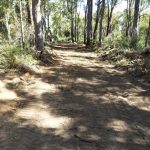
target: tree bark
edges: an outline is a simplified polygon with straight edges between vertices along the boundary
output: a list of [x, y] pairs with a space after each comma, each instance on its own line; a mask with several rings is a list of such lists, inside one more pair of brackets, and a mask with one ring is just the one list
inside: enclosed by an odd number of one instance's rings
[[77, 42], [79, 42], [79, 22], [80, 20], [79, 13], [77, 13]]
[[145, 46], [146, 48], [149, 44], [150, 47], [150, 15], [149, 17], [149, 25], [147, 30], [147, 34], [145, 40]]
[[88, 11], [87, 18], [87, 41], [86, 45], [89, 46], [91, 44], [92, 40], [92, 16], [93, 4], [93, 0], [87, 0]]
[[9, 19], [9, 15], [8, 14], [5, 16], [6, 22], [7, 35], [9, 43], [10, 44], [12, 40], [11, 37], [10, 30]]
[[75, 0], [74, 4], [75, 3], [74, 10], [75, 12], [74, 11], [75, 15], [75, 25], [74, 30], [75, 42], [77, 42], [77, 0]]
[[[109, 33], [111, 33], [111, 28], [112, 16], [114, 8], [116, 5], [118, 0], [107, 0], [108, 4], [108, 15], [107, 28], [106, 36], [108, 36]], [[108, 3], [111, 1], [111, 4]]]
[[139, 12], [139, 8], [140, 0], [135, 0], [134, 11], [134, 16], [133, 25], [131, 39], [130, 47], [136, 49], [137, 45], [137, 40], [138, 34], [137, 36], [138, 32], [137, 30], [138, 24]]
[[71, 18], [71, 40], [73, 44], [74, 41], [74, 22], [73, 13], [72, 11]]
[[99, 20], [101, 10], [100, 5], [101, 7], [101, 1], [99, 0], [97, 6], [97, 10], [95, 22], [95, 26], [93, 34], [93, 40], [95, 41], [97, 37], [97, 32]]
[[23, 21], [22, 8], [22, 0], [19, 1], [20, 13], [20, 32], [21, 36], [20, 34], [21, 38], [20, 36], [21, 40], [20, 38], [20, 44], [23, 49], [24, 47], [24, 32]]
[[50, 11], [48, 11], [47, 18], [47, 26], [48, 24], [47, 29], [48, 27], [47, 34], [47, 39], [51, 41], [52, 41], [52, 34], [50, 26]]
[[102, 0], [102, 4], [100, 18], [99, 31], [99, 47], [102, 47], [102, 36], [103, 22], [104, 15], [105, 7], [105, 0]]
[[44, 43], [42, 29], [42, 22], [41, 11], [40, 6], [41, 8], [41, 0], [32, 0], [32, 11], [34, 24], [35, 38], [35, 46], [37, 50], [42, 51], [44, 50]]
[[84, 44], [86, 44], [87, 40], [87, 6], [85, 6], [85, 11], [84, 24]]
[[71, 37], [71, 41], [74, 42], [75, 41], [74, 37], [75, 39], [74, 35], [75, 37], [74, 26], [75, 20], [73, 19], [75, 19], [74, 15], [75, 9], [74, 11], [75, 7], [74, 8], [75, 1], [73, 0], [67, 0], [67, 8], [70, 15], [69, 19], [70, 17], [70, 29]]
[[126, 20], [127, 18], [126, 23], [126, 36], [128, 39], [129, 31], [129, 0], [127, 0], [127, 4], [126, 13], [126, 18], [127, 16]]
[[32, 19], [33, 21], [32, 14], [32, 5], [29, 0], [27, 0], [26, 4], [27, 14], [27, 20], [29, 25], [32, 25]]
[[127, 10], [126, 14], [127, 12], [127, 17], [126, 30], [126, 37], [128, 38], [129, 35], [131, 30], [131, 10], [132, 0], [127, 0]]

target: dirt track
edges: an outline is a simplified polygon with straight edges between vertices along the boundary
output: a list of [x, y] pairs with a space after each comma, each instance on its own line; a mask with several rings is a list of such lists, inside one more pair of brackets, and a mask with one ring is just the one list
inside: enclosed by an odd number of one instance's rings
[[21, 77], [16, 76], [9, 74], [1, 74], [0, 77], [0, 150], [149, 150], [150, 146], [150, 85], [140, 82], [133, 78], [124, 71], [116, 70], [113, 65], [98, 60], [96, 54], [78, 49], [74, 46], [66, 45], [61, 45], [56, 47], [55, 51], [62, 59], [61, 63], [58, 65], [46, 67], [42, 66], [35, 66], [35, 73], [31, 75], [27, 74]]

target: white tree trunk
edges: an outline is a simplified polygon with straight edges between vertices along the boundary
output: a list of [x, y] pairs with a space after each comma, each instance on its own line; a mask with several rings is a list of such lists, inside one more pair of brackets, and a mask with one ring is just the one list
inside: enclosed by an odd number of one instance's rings
[[21, 39], [20, 43], [22, 48], [24, 47], [24, 32], [23, 21], [22, 8], [22, 0], [19, 1], [20, 13], [20, 35], [21, 33], [20, 37], [21, 35]]
[[41, 8], [41, 0], [32, 0], [32, 11], [34, 24], [35, 38], [35, 45], [37, 50], [42, 51], [44, 50], [44, 43], [42, 29], [42, 23]]
[[9, 42], [10, 45], [12, 38], [11, 40], [10, 30], [9, 19], [9, 15], [6, 15], [5, 20], [6, 18], [6, 23], [7, 35]]

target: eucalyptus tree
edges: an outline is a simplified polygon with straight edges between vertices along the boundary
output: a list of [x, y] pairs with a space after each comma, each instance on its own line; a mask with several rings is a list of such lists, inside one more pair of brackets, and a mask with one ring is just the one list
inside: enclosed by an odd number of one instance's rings
[[24, 43], [25, 45], [24, 41], [25, 43], [24, 38], [24, 31], [23, 18], [22, 4], [22, 0], [19, 0], [20, 16], [20, 43], [22, 48], [24, 48]]
[[87, 15], [87, 41], [86, 45], [89, 46], [91, 44], [92, 40], [93, 31], [92, 30], [92, 21], [93, 7], [93, 0], [87, 0], [87, 10], [88, 8]]
[[84, 6], [84, 14], [85, 12], [84, 17], [84, 44], [86, 44], [87, 40], [87, 6], [88, 5]]
[[108, 11], [107, 20], [107, 29], [106, 36], [108, 36], [108, 35], [111, 31], [111, 26], [113, 13], [114, 9], [117, 4], [118, 0], [107, 0], [107, 7]]
[[138, 35], [137, 36], [138, 32], [137, 29], [138, 25], [139, 13], [140, 0], [135, 0], [134, 9], [134, 13], [133, 24], [132, 29], [131, 40], [130, 47], [136, 49], [137, 45], [137, 41]]
[[105, 0], [102, 0], [102, 4], [100, 13], [100, 17], [99, 30], [99, 47], [102, 47], [102, 33], [103, 25], [103, 21], [105, 9]]
[[132, 22], [131, 20], [132, 16], [131, 12], [132, 14], [132, 12], [131, 8], [132, 10], [133, 0], [126, 0], [127, 4], [126, 13], [126, 36], [128, 39], [129, 33], [130, 35]]
[[32, 0], [32, 11], [34, 24], [35, 38], [35, 46], [37, 50], [42, 51], [44, 50], [44, 43], [43, 36], [42, 27], [42, 23], [41, 8], [41, 0]]
[[148, 22], [147, 32], [145, 40], [145, 47], [150, 46], [150, 15], [149, 17], [149, 24]]
[[74, 18], [74, 13], [75, 9], [74, 11], [75, 5], [74, 0], [67, 0], [67, 9], [69, 14], [68, 15], [70, 19], [70, 27], [71, 37], [71, 41], [74, 42], [75, 40], [74, 29], [74, 25], [75, 21], [74, 23], [75, 16]]
[[101, 0], [98, 0], [97, 3], [97, 8], [95, 21], [95, 25], [93, 35], [93, 40], [95, 41], [97, 36], [97, 32], [99, 20], [100, 16], [100, 12], [102, 8], [101, 7]]
[[29, 25], [32, 25], [33, 23], [32, 10], [32, 1], [30, 0], [26, 0], [26, 5], [27, 17], [27, 21]]
[[52, 40], [52, 36], [50, 24], [50, 17], [52, 9], [51, 4], [52, 3], [48, 0], [45, 0], [41, 1], [42, 8], [41, 6], [42, 9], [41, 11], [42, 13], [42, 28], [44, 39], [50, 41]]

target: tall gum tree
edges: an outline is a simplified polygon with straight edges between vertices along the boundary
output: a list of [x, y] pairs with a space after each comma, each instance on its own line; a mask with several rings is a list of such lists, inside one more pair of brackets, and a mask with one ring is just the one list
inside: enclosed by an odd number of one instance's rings
[[33, 21], [32, 12], [32, 4], [31, 0], [26, 0], [26, 4], [27, 16], [27, 21], [29, 25], [32, 25]]
[[89, 46], [91, 44], [92, 40], [92, 18], [93, 4], [93, 0], [87, 0], [87, 9], [88, 7], [87, 16], [87, 41], [86, 45]]
[[138, 32], [137, 30], [138, 24], [139, 14], [139, 10], [140, 0], [135, 0], [134, 11], [133, 28], [132, 26], [132, 30], [131, 39], [130, 47], [136, 49], [137, 45], [137, 38], [138, 34], [137, 36]]
[[105, 9], [105, 0], [102, 0], [101, 12], [100, 13], [100, 18], [99, 31], [99, 47], [102, 47], [102, 33], [103, 25], [103, 21]]
[[132, 19], [131, 14], [131, 9], [133, 2], [133, 0], [126, 0], [127, 4], [126, 13], [126, 37], [128, 38], [131, 31], [131, 17]]
[[107, 3], [108, 7], [107, 5], [108, 10], [107, 23], [107, 29], [106, 36], [110, 35], [108, 34], [111, 33], [111, 26], [113, 14], [114, 9], [117, 4], [118, 0], [107, 0]]
[[21, 39], [20, 43], [22, 48], [24, 48], [24, 30], [23, 19], [23, 15], [22, 4], [22, 0], [19, 0], [20, 14], [20, 35]]
[[32, 0], [32, 12], [34, 24], [35, 38], [35, 45], [37, 50], [42, 51], [44, 50], [44, 43], [43, 36], [42, 27], [42, 23], [41, 8], [41, 0]]
[[95, 41], [97, 38], [97, 32], [99, 20], [100, 14], [102, 8], [101, 7], [101, 2], [102, 1], [98, 0], [97, 4], [97, 8], [95, 21], [95, 25], [93, 35], [93, 40]]
[[84, 44], [86, 44], [87, 40], [87, 6], [85, 6], [84, 11], [85, 11], [84, 22]]

